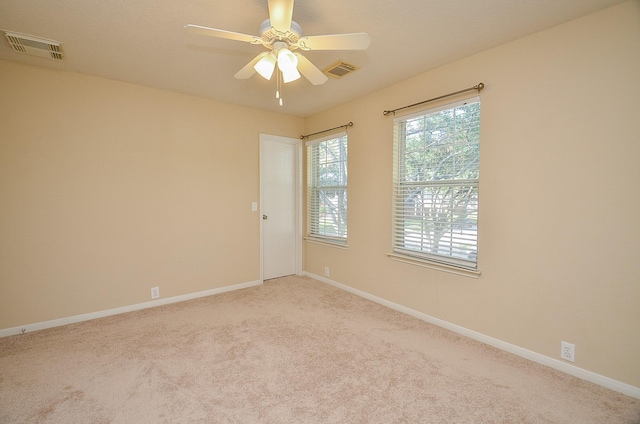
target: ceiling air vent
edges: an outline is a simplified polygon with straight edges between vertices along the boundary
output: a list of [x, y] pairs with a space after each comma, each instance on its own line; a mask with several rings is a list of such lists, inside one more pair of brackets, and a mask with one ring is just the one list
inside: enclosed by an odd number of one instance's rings
[[14, 51], [25, 54], [58, 60], [63, 60], [62, 43], [30, 35], [7, 31], [3, 31], [3, 32], [11, 47]]
[[330, 66], [322, 71], [329, 76], [335, 78], [341, 78], [359, 69], [355, 66], [341, 61], [339, 61]]

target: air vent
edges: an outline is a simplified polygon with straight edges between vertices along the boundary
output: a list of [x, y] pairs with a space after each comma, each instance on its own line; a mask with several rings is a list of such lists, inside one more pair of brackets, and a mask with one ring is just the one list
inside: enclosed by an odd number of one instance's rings
[[57, 60], [63, 60], [62, 43], [30, 35], [7, 31], [3, 31], [3, 32], [11, 47], [14, 51], [25, 54]]
[[341, 78], [357, 70], [359, 67], [340, 61], [336, 63], [323, 70], [324, 74], [334, 78]]

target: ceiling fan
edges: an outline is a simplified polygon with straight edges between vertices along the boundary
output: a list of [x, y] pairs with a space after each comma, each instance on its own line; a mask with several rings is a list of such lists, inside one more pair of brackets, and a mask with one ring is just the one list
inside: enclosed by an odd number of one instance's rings
[[[327, 77], [303, 55], [295, 50], [299, 49], [304, 51], [317, 50], [366, 50], [370, 43], [370, 36], [365, 33], [356, 33], [310, 36], [302, 36], [301, 26], [292, 20], [294, 0], [268, 0], [269, 18], [260, 25], [259, 36], [245, 34], [190, 24], [183, 27], [191, 33], [262, 45], [268, 49], [259, 54], [235, 74], [236, 79], [247, 79], [257, 72], [266, 79], [270, 80], [277, 66], [279, 71], [278, 78], [282, 77], [282, 82], [286, 83], [299, 79], [301, 74], [315, 85], [320, 85], [327, 81]], [[278, 91], [275, 97], [279, 97]]]

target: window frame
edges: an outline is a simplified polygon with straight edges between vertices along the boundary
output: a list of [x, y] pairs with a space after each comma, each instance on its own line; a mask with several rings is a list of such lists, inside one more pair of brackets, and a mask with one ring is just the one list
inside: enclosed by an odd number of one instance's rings
[[[305, 240], [337, 247], [347, 248], [348, 226], [348, 134], [346, 130], [338, 133], [315, 139], [306, 142], [307, 190], [307, 212], [306, 216], [307, 224]], [[329, 162], [320, 163], [320, 154], [313, 154], [313, 149], [320, 148], [324, 144], [344, 138], [344, 157], [332, 162], [337, 163], [340, 170], [345, 175], [340, 175], [337, 179], [344, 179], [344, 184], [320, 185], [320, 166], [327, 166]], [[338, 227], [336, 234], [322, 233], [320, 227], [321, 213], [319, 209], [321, 204], [316, 195], [324, 190], [336, 190], [342, 192], [343, 198], [338, 195], [339, 208], [344, 208], [343, 216], [339, 218]], [[340, 234], [342, 229], [343, 224], [343, 235]]]
[[[388, 256], [398, 261], [474, 277], [479, 276], [478, 263], [479, 188], [480, 184], [480, 126], [481, 103], [480, 96], [474, 95], [457, 101], [422, 109], [416, 112], [394, 118], [393, 180], [391, 252]], [[479, 103], [477, 124], [469, 128], [477, 132], [477, 160], [469, 163], [476, 167], [477, 178], [455, 178], [444, 180], [439, 184], [433, 179], [418, 181], [402, 180], [407, 164], [404, 156], [407, 140], [400, 132], [402, 123], [418, 118], [437, 114], [443, 111], [452, 110], [472, 103]], [[408, 215], [404, 190], [412, 186], [421, 188], [423, 198], [429, 187], [441, 188], [448, 187], [457, 187], [461, 190], [467, 186], [472, 194], [466, 196], [464, 225], [461, 220], [449, 219], [448, 228], [450, 250], [460, 240], [467, 244], [469, 234], [476, 233], [471, 246], [476, 255], [472, 258], [460, 258], [461, 253], [445, 255], [439, 251], [435, 253], [426, 251], [436, 243], [424, 247], [421, 243], [416, 249], [407, 248], [407, 244], [414, 241], [406, 236]], [[427, 222], [442, 224], [438, 219], [429, 219], [425, 217], [425, 207], [421, 204], [422, 209], [418, 215], [422, 216], [421, 227], [415, 234], [422, 238], [428, 238], [424, 228]], [[466, 225], [476, 230], [458, 230]], [[455, 141], [446, 144], [455, 148]], [[460, 236], [454, 236], [454, 231], [459, 231]], [[425, 142], [425, 149], [430, 149], [435, 147], [428, 147]], [[468, 213], [475, 217], [469, 220]]]

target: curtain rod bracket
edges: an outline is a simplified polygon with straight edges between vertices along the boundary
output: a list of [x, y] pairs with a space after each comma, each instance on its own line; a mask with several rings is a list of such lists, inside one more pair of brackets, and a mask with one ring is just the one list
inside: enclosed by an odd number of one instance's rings
[[353, 122], [349, 122], [349, 123], [342, 125], [329, 129], [324, 130], [310, 134], [306, 135], [302, 135], [301, 134], [300, 139], [304, 139], [309, 137], [315, 135], [331, 131], [341, 128], [345, 128], [353, 126]]
[[449, 97], [469, 91], [477, 90], [479, 94], [481, 90], [485, 87], [484, 83], [480, 82], [480, 83], [472, 87], [447, 94], [416, 103], [406, 106], [391, 110], [387, 110], [383, 111], [383, 115], [386, 116], [393, 114], [395, 117], [395, 112], [401, 110], [409, 108], [420, 105], [437, 100]]

